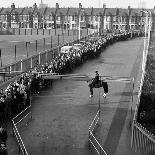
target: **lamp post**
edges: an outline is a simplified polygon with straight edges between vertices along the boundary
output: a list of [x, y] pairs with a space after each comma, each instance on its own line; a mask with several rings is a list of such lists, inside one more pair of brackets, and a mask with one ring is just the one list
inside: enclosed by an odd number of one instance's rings
[[80, 20], [81, 22], [80, 13], [79, 15], [79, 23], [78, 28], [79, 36], [78, 34], [79, 38], [78, 38], [80, 42]]
[[[142, 67], [143, 74], [145, 71], [145, 66], [147, 54], [146, 45], [147, 37], [148, 39], [148, 45], [149, 43], [150, 37], [151, 23], [151, 19], [152, 21], [151, 16], [151, 12], [150, 11], [146, 11], [142, 10], [141, 12], [144, 12], [146, 14], [145, 23], [145, 32], [144, 47], [143, 56]], [[150, 13], [150, 18], [149, 16]], [[147, 35], [148, 32], [148, 37]]]

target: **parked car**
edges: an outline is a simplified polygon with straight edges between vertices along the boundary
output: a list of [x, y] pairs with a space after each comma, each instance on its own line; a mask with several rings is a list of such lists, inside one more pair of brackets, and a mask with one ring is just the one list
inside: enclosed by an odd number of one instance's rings
[[65, 54], [69, 53], [73, 51], [73, 46], [63, 46], [60, 51], [61, 54]]
[[82, 44], [74, 44], [73, 47], [74, 50], [81, 50], [82, 46]]

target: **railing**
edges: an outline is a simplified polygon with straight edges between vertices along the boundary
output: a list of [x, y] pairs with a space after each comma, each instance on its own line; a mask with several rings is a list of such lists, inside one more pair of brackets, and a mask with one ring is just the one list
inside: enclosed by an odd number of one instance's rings
[[138, 110], [140, 101], [141, 91], [142, 93], [142, 88], [144, 80], [146, 65], [147, 57], [148, 53], [148, 49], [150, 41], [150, 28], [148, 31], [148, 38], [145, 37], [144, 44], [143, 56], [142, 67], [142, 75], [141, 79], [140, 86], [138, 94], [138, 99], [136, 105], [135, 111], [133, 119], [132, 128], [131, 145], [131, 146], [137, 154], [144, 155], [151, 155], [155, 154], [155, 136], [139, 123], [138, 123], [137, 119], [138, 115]]
[[[32, 119], [32, 117], [31, 112], [27, 112], [30, 110], [31, 106], [31, 103], [30, 106], [29, 106], [24, 110], [12, 119], [12, 124], [13, 134], [15, 135], [18, 145], [18, 150], [20, 155], [22, 152], [22, 155], [28, 155], [28, 152], [22, 139], [17, 127], [17, 125], [19, 126], [21, 125], [19, 124], [25, 120], [30, 116], [30, 119]], [[24, 124], [27, 125], [27, 123]], [[19, 119], [20, 118], [22, 119]]]
[[134, 122], [133, 126], [132, 135], [133, 133], [132, 139], [133, 137], [132, 142], [132, 147], [135, 151], [136, 152], [141, 155], [151, 155], [151, 154], [153, 155], [155, 152], [155, 136], [151, 133], [145, 128], [140, 124], [138, 122]]
[[100, 120], [100, 111], [99, 109], [91, 124], [89, 127], [89, 143], [95, 148], [96, 152], [100, 155], [107, 155], [107, 154], [101, 145], [95, 137], [93, 133], [95, 132], [95, 129]]

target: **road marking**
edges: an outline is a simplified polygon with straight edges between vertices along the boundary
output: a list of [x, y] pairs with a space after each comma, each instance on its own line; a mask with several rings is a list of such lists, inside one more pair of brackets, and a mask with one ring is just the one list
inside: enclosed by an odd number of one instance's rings
[[14, 43], [18, 42], [21, 43], [23, 41], [7, 41], [10, 42], [14, 42], [12, 43], [16, 42]]

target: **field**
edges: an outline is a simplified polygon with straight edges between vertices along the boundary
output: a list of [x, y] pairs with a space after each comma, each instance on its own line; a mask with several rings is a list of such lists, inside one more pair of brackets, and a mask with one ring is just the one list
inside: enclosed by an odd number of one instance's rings
[[[57, 45], [64, 44], [71, 42], [78, 39], [78, 32], [76, 31], [65, 31], [64, 30], [63, 35], [61, 30], [55, 32], [55, 30], [51, 31], [49, 36], [49, 30], [48, 30], [43, 33], [43, 30], [39, 30], [37, 35], [36, 30], [33, 30], [32, 36], [31, 33], [26, 33], [27, 35], [24, 34], [25, 30], [21, 31], [19, 36], [18, 32], [13, 35], [1, 35], [0, 38], [1, 58], [2, 62], [2, 66], [4, 66], [12, 63], [39, 53], [57, 46]], [[87, 30], [82, 30], [81, 32], [81, 36], [86, 36], [87, 32]]]

